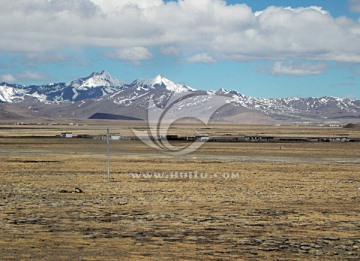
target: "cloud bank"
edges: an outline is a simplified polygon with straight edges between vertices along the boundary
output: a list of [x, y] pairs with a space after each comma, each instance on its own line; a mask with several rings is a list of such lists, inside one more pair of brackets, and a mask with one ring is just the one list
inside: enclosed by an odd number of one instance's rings
[[[32, 60], [47, 60], [39, 54], [56, 50], [70, 48], [96, 47], [113, 48], [113, 52], [107, 55], [115, 59], [137, 62], [154, 58], [151, 50], [159, 48], [161, 54], [174, 56], [186, 62], [213, 63], [220, 60], [243, 61], [268, 60], [273, 62], [299, 59], [318, 62], [331, 61], [353, 63], [360, 63], [360, 22], [344, 17], [333, 17], [320, 7], [288, 8], [271, 6], [260, 12], [253, 12], [251, 8], [245, 4], [228, 5], [224, 0], [184, 0], [165, 2], [158, 0], [31, 0], [20, 0], [14, 1], [0, 0], [0, 32], [2, 36], [0, 43], [0, 52], [24, 52]], [[292, 64], [278, 63], [275, 73], [279, 73], [287, 68], [292, 72], [303, 70]], [[358, 10], [359, 0], [349, 0], [354, 11]], [[55, 61], [65, 59], [59, 56], [51, 59]], [[315, 73], [323, 68], [315, 69]]]
[[150, 51], [146, 48], [142, 47], [130, 47], [128, 48], [122, 48], [108, 54], [107, 57], [114, 59], [129, 61], [137, 65], [140, 61], [144, 60], [148, 60], [152, 58], [153, 58], [153, 56]]
[[15, 82], [20, 80], [21, 81], [38, 81], [46, 79], [46, 77], [36, 72], [26, 71], [18, 73], [16, 75], [10, 74], [0, 74], [0, 82]]
[[293, 76], [298, 76], [315, 75], [319, 75], [324, 73], [328, 67], [328, 64], [324, 63], [317, 63], [313, 64], [296, 62], [275, 62], [272, 68], [271, 74], [276, 75], [281, 75], [281, 74]]

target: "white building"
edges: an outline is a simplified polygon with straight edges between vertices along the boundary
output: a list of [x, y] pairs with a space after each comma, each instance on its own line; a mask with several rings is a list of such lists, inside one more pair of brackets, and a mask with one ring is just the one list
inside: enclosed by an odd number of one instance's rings
[[64, 132], [66, 133], [61, 133], [60, 137], [65, 138], [72, 138], [73, 136], [71, 132]]
[[120, 140], [121, 136], [120, 133], [110, 133], [110, 140]]

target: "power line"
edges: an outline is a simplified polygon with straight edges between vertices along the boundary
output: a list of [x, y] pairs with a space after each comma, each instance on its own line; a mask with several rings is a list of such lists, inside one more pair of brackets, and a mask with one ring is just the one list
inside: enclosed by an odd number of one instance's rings
[[110, 181], [110, 135], [109, 128], [107, 128], [106, 141], [107, 139], [107, 176]]

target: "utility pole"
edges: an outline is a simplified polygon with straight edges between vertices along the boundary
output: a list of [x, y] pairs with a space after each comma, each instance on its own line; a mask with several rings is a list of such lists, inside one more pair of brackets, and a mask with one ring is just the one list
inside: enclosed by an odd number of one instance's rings
[[110, 179], [110, 137], [109, 128], [107, 128], [106, 141], [107, 139], [107, 177], [109, 181]]

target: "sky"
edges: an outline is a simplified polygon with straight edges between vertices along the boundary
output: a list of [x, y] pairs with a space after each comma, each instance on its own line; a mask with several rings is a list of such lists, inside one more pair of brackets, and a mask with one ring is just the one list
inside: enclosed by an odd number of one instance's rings
[[304, 0], [300, 1], [268, 0], [174, 0], [170, 1], [156, 0], [20, 0], [14, 1], [0, 0], [0, 82], [27, 84], [43, 84], [53, 82], [68, 82], [104, 70], [125, 83], [141, 78], [150, 79], [160, 74], [171, 80], [197, 89], [214, 90], [221, 88], [237, 91], [245, 95], [259, 97], [310, 97], [333, 96], [355, 99], [360, 99], [360, 0]]

